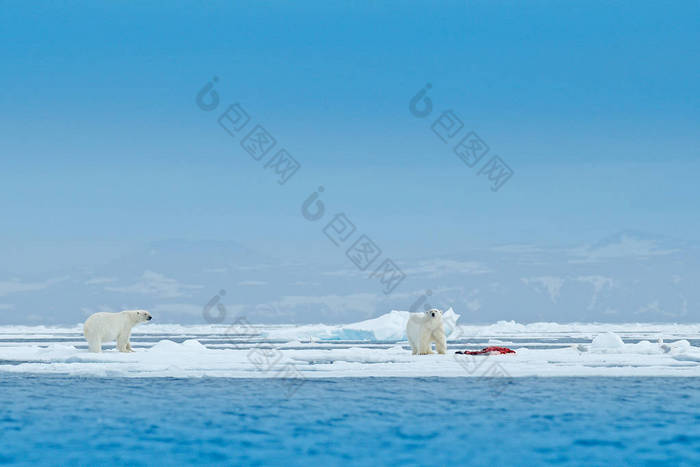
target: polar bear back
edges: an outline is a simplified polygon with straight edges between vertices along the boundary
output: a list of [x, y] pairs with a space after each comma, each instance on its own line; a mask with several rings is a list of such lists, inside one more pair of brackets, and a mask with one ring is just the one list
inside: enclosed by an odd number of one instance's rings
[[123, 326], [124, 317], [119, 313], [98, 312], [90, 316], [84, 323], [84, 334], [86, 338], [97, 337], [102, 341], [108, 342], [111, 341], [115, 341], [119, 333]]
[[130, 330], [137, 322], [133, 315], [133, 311], [124, 311], [117, 313], [99, 312], [92, 315], [84, 322], [84, 335], [89, 341], [91, 337], [96, 338], [103, 342], [116, 341], [118, 336], [125, 330]]
[[409, 343], [417, 343], [420, 341], [421, 329], [423, 327], [425, 320], [423, 313], [411, 313], [408, 320], [406, 328], [407, 339], [409, 340]]

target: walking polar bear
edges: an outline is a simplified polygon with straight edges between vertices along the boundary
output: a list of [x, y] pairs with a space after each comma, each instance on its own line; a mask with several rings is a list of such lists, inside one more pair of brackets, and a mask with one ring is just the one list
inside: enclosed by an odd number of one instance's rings
[[418, 355], [432, 354], [431, 345], [435, 342], [436, 349], [439, 354], [446, 354], [446, 339], [441, 311], [434, 308], [423, 313], [410, 313], [409, 319], [406, 326], [406, 335], [411, 346], [413, 355], [420, 354]]
[[90, 352], [100, 353], [102, 351], [101, 346], [103, 342], [107, 342], [116, 341], [118, 352], [133, 352], [129, 341], [132, 328], [137, 324], [151, 320], [152, 316], [145, 310], [128, 310], [116, 313], [98, 312], [88, 317], [84, 324], [84, 335], [88, 342]]

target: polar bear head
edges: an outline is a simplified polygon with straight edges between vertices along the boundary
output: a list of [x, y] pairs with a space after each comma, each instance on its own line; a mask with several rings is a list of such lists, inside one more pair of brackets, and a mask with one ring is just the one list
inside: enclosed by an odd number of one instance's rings
[[144, 310], [128, 310], [124, 312], [129, 315], [130, 319], [135, 323], [139, 323], [149, 321], [153, 318], [148, 311]]
[[443, 325], [442, 316], [442, 312], [439, 310], [434, 308], [425, 312], [424, 316], [425, 324], [429, 329], [433, 330], [437, 329]]

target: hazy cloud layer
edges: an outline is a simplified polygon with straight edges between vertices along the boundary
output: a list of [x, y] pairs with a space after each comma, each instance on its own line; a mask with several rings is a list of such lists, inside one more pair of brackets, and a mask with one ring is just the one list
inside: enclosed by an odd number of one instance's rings
[[[407, 278], [390, 294], [384, 294], [382, 284], [367, 271], [328, 268], [328, 264], [297, 261], [280, 261], [272, 268], [270, 258], [258, 257], [248, 252], [239, 260], [234, 251], [245, 251], [236, 245], [230, 249], [218, 243], [212, 247], [206, 242], [171, 242], [146, 247], [106, 265], [86, 269], [82, 275], [74, 271], [42, 280], [7, 277], [0, 279], [0, 296], [10, 297], [0, 305], [0, 323], [76, 323], [96, 311], [117, 311], [130, 308], [149, 308], [161, 322], [204, 323], [203, 307], [212, 300], [225, 306], [228, 319], [243, 315], [255, 323], [337, 323], [364, 320], [395, 309], [420, 311], [423, 307], [454, 308], [466, 322], [523, 321], [660, 321], [677, 320], [699, 322], [700, 292], [693, 285], [700, 280], [700, 250], [693, 247], [675, 247], [669, 242], [625, 234], [597, 243], [601, 247], [553, 248], [524, 245], [508, 245], [459, 253], [449, 257], [403, 259], [399, 262]], [[225, 251], [232, 251], [226, 261], [230, 266], [220, 266]], [[570, 261], [586, 257], [595, 261]], [[572, 255], [572, 251], [593, 253]]]

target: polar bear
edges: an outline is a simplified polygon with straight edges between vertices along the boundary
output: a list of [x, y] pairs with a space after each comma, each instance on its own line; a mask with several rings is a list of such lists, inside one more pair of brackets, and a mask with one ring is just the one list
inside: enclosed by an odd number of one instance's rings
[[117, 349], [121, 352], [133, 352], [129, 341], [132, 327], [139, 323], [152, 320], [152, 316], [145, 310], [129, 310], [116, 313], [100, 312], [90, 315], [84, 324], [84, 335], [88, 342], [90, 352], [100, 353], [102, 342], [117, 341]]
[[442, 313], [437, 309], [431, 309], [423, 313], [410, 313], [409, 319], [406, 326], [406, 335], [411, 346], [413, 355], [417, 354], [421, 355], [432, 354], [431, 345], [434, 341], [438, 354], [446, 354], [446, 339], [442, 317]]

